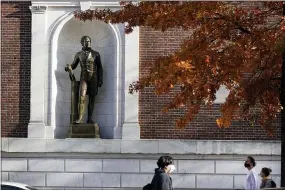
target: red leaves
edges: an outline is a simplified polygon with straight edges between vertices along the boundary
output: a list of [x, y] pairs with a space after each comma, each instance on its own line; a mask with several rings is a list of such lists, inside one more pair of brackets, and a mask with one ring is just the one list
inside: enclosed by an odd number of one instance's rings
[[[285, 46], [285, 20], [282, 16], [282, 2], [185, 2], [168, 1], [164, 2], [142, 1], [136, 5], [129, 2], [121, 2], [122, 9], [118, 11], [104, 10], [90, 10], [83, 12], [76, 12], [75, 17], [84, 21], [96, 19], [115, 24], [120, 23], [126, 23], [125, 30], [126, 34], [132, 32], [134, 27], [141, 26], [147, 26], [161, 31], [165, 31], [170, 28], [181, 28], [189, 33], [189, 37], [182, 43], [180, 49], [171, 55], [158, 58], [152, 66], [148, 75], [141, 77], [139, 81], [130, 85], [129, 92], [133, 93], [153, 85], [157, 95], [168, 93], [178, 85], [182, 86], [177, 92], [173, 100], [163, 111], [167, 111], [185, 106], [188, 112], [177, 123], [177, 127], [182, 128], [198, 113], [201, 104], [211, 105], [215, 99], [215, 93], [222, 84], [230, 90], [230, 94], [221, 109], [222, 117], [217, 119], [218, 127], [229, 127], [233, 119], [240, 118], [252, 121], [251, 110], [257, 106], [261, 109], [258, 119], [254, 122], [267, 128], [280, 110], [280, 106], [278, 98], [280, 81], [271, 81], [270, 79], [280, 75], [281, 67], [281, 56]], [[255, 3], [256, 6], [247, 6], [251, 3]]]
[[208, 65], [210, 62], [210, 56], [206, 55], [205, 63], [206, 62]]

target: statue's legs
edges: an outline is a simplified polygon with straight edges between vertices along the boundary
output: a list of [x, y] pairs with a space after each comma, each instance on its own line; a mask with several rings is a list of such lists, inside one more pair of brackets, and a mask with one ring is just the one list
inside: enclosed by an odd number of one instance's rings
[[81, 79], [80, 84], [79, 98], [78, 107], [78, 115], [79, 115], [77, 120], [74, 122], [78, 124], [81, 123], [84, 113], [85, 97], [86, 97], [87, 87], [86, 81], [85, 81]]
[[93, 112], [94, 110], [95, 102], [95, 98], [97, 94], [98, 89], [97, 84], [97, 77], [94, 73], [88, 83], [88, 93], [89, 97], [88, 112], [88, 118], [87, 123], [94, 123], [94, 121], [92, 119]]
[[87, 123], [94, 123], [94, 121], [92, 119], [93, 112], [94, 108], [95, 100], [95, 96], [92, 94], [90, 94], [89, 97], [88, 112], [88, 118]]

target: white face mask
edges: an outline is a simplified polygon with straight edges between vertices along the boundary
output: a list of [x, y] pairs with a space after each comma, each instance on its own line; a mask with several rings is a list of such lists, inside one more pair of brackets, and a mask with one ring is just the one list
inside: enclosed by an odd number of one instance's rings
[[174, 165], [172, 164], [173, 165], [169, 165], [167, 166], [169, 170], [169, 173], [171, 173], [176, 169]]

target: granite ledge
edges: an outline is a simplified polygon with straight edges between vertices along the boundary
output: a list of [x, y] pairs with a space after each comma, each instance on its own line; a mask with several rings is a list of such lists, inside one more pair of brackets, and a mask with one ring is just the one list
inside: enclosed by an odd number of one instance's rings
[[11, 153], [23, 152], [62, 153], [108, 153], [112, 154], [116, 153], [129, 154], [155, 154], [202, 155], [281, 155], [281, 141], [248, 141], [214, 140], [141, 140], [99, 139], [43, 139], [21, 138], [1, 138], [1, 151]]

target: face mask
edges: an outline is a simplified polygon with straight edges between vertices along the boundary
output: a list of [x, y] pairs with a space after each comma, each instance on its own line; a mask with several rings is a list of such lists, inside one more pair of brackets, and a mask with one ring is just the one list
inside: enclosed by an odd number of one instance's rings
[[170, 165], [166, 166], [169, 168], [169, 173], [171, 173], [176, 169], [174, 165]]
[[245, 162], [244, 165], [246, 168], [249, 168], [250, 166], [251, 165]]

